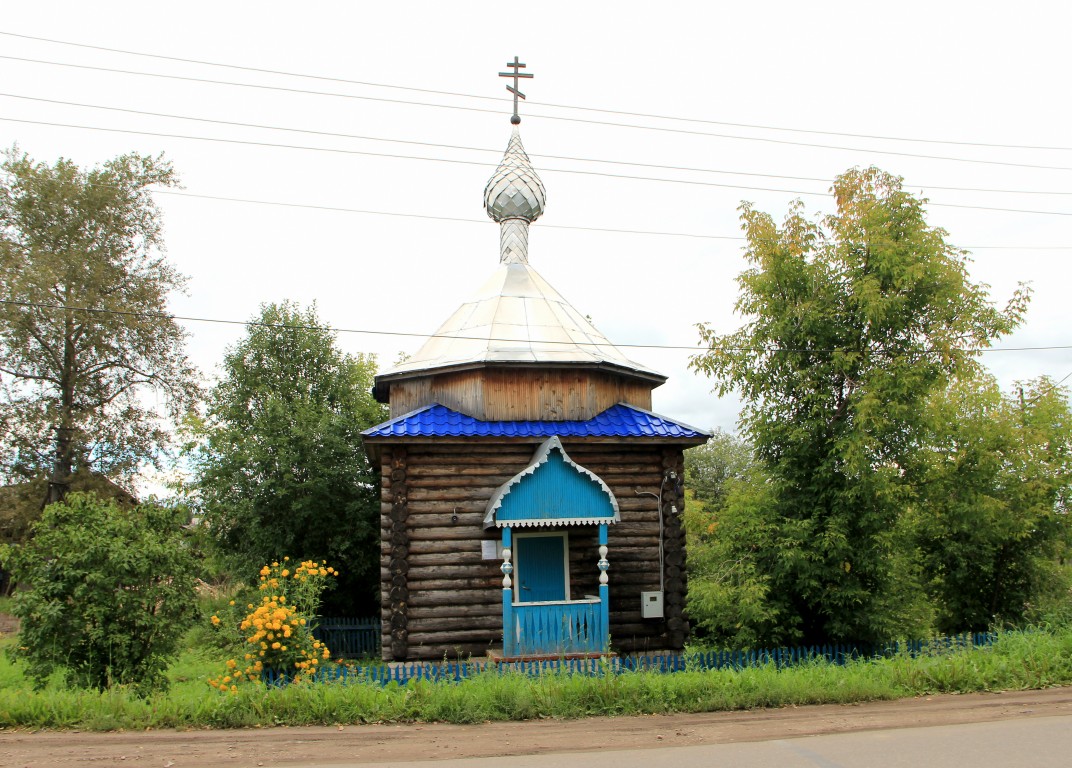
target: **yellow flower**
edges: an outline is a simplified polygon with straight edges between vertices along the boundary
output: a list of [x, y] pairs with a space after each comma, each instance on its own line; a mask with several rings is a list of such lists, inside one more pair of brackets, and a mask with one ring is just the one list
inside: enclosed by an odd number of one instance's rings
[[214, 615], [211, 618], [211, 620], [212, 624], [218, 626], [221, 622], [221, 621], [218, 616]]

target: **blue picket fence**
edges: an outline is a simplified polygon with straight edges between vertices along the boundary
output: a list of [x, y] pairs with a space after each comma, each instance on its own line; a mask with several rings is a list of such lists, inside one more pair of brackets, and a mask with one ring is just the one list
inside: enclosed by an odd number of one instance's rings
[[[549, 659], [527, 662], [412, 662], [383, 665], [334, 666], [319, 670], [315, 677], [316, 682], [339, 683], [405, 684], [412, 680], [459, 682], [485, 673], [538, 675], [563, 673], [602, 676], [644, 671], [662, 673], [745, 668], [772, 665], [781, 668], [822, 660], [840, 665], [852, 660], [907, 654], [911, 656], [945, 654], [965, 649], [992, 645], [999, 636], [995, 633], [975, 633], [924, 640], [890, 643], [878, 646], [844, 644], [741, 651], [718, 651], [688, 654], [659, 654], [581, 659]], [[288, 674], [266, 671], [262, 678], [269, 686], [286, 685]]]
[[313, 630], [314, 637], [327, 645], [334, 658], [357, 659], [379, 657], [381, 645], [381, 622], [379, 618], [337, 618], [329, 617], [319, 619]]

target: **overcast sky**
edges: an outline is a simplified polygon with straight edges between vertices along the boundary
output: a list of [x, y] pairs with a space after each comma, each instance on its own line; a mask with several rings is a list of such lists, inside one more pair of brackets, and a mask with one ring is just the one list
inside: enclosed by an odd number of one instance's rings
[[[89, 166], [125, 152], [165, 153], [179, 171], [187, 196], [160, 194], [169, 258], [189, 279], [189, 293], [172, 301], [178, 315], [242, 321], [266, 301], [317, 302], [322, 319], [338, 329], [429, 334], [486, 279], [498, 264], [498, 227], [482, 213], [482, 192], [508, 141], [510, 103], [499, 74], [516, 54], [536, 77], [523, 82], [522, 139], [548, 190], [547, 213], [530, 230], [530, 263], [616, 344], [695, 346], [701, 320], [727, 333], [737, 328], [735, 276], [743, 269], [737, 207], [745, 199], [780, 219], [797, 196], [811, 212], [830, 212], [829, 181], [848, 167], [873, 165], [903, 176], [909, 189], [930, 198], [929, 219], [974, 254], [970, 273], [1003, 305], [1019, 281], [1031, 281], [1035, 293], [1026, 322], [1001, 348], [1072, 346], [1068, 286], [1072, 253], [1072, 138], [1069, 94], [1071, 5], [1063, 2], [675, 3], [37, 2], [6, 3], [0, 28], [0, 142], [51, 163], [62, 155]], [[734, 428], [738, 403], [710, 395], [711, 383], [687, 371], [688, 349], [626, 349], [626, 355], [671, 377], [654, 395], [654, 410], [698, 426]], [[1002, 381], [1072, 374], [1072, 349], [991, 352], [983, 359]], [[209, 378], [243, 327], [185, 321], [193, 359]], [[382, 368], [421, 346], [421, 338], [343, 332], [338, 339], [345, 351], [378, 353]]]

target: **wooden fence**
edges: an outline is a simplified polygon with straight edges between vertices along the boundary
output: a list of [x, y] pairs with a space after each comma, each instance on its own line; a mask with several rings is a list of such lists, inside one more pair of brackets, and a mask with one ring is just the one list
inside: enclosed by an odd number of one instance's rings
[[[925, 640], [889, 643], [879, 646], [865, 646], [845, 644], [739, 651], [715, 651], [703, 653], [636, 655], [590, 659], [555, 659], [526, 662], [490, 662], [480, 661], [432, 663], [418, 662], [378, 665], [336, 666], [320, 670], [315, 676], [316, 682], [369, 683], [384, 685], [393, 682], [405, 684], [412, 680], [447, 681], [458, 682], [482, 674], [523, 674], [531, 676], [562, 673], [601, 676], [643, 671], [663, 673], [745, 668], [770, 665], [780, 668], [822, 660], [841, 665], [851, 660], [894, 656], [898, 654], [918, 655], [939, 655], [965, 649], [992, 645], [999, 636], [995, 633], [975, 633]], [[289, 675], [268, 671], [263, 676], [266, 684], [276, 686], [286, 684]]]
[[313, 630], [313, 636], [326, 644], [335, 658], [354, 659], [378, 658], [380, 654], [381, 632], [381, 622], [379, 618], [320, 618]]

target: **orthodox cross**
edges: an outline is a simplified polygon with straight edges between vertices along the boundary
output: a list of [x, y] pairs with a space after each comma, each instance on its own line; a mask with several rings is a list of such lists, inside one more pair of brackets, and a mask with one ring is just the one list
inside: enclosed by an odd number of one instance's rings
[[499, 76], [513, 79], [513, 86], [507, 85], [506, 89], [514, 95], [513, 104], [514, 110], [511, 119], [511, 123], [515, 125], [520, 124], [520, 118], [518, 112], [518, 98], [525, 99], [525, 95], [518, 90], [519, 78], [532, 78], [533, 74], [520, 72], [520, 69], [526, 68], [526, 64], [520, 62], [516, 55], [513, 62], [508, 62], [506, 66], [512, 69], [512, 72], [500, 72]]

